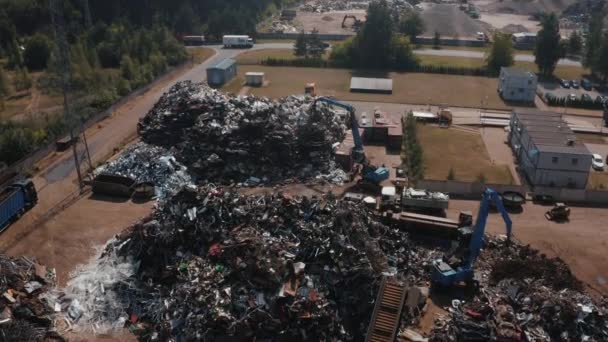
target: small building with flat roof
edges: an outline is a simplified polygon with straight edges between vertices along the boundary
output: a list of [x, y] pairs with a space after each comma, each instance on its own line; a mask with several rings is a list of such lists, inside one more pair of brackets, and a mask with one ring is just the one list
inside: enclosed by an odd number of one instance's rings
[[520, 168], [529, 183], [533, 186], [541, 186], [580, 189], [586, 188], [593, 157], [584, 143], [577, 141], [576, 136], [559, 113], [527, 109], [517, 109], [512, 112], [508, 141], [517, 159]]
[[504, 100], [511, 101], [530, 103], [534, 102], [537, 87], [538, 79], [534, 73], [521, 69], [513, 67], [502, 67], [500, 72], [499, 79], [498, 91], [500, 95]]
[[393, 79], [375, 78], [351, 77], [350, 92], [374, 93], [387, 94], [392, 94], [393, 88]]
[[224, 59], [211, 66], [206, 70], [207, 74], [207, 83], [211, 86], [218, 87], [223, 85], [227, 83], [235, 77], [237, 73], [237, 67], [235, 59]]

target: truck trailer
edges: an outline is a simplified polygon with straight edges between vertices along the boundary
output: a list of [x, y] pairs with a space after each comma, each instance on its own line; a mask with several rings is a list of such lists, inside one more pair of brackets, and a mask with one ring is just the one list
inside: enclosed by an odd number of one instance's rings
[[223, 42], [224, 48], [249, 48], [253, 47], [254, 43], [253, 44], [253, 39], [251, 38], [247, 35], [226, 35], [224, 36], [223, 37]]
[[20, 217], [23, 213], [36, 205], [38, 200], [37, 193], [34, 185], [31, 180], [25, 180], [13, 184], [7, 187], [0, 192], [0, 232], [6, 229], [12, 221]]

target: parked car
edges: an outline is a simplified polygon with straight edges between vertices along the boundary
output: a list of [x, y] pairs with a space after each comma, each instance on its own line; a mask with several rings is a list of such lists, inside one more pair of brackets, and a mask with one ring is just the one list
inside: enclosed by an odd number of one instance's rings
[[589, 101], [589, 102], [593, 101], [592, 97], [589, 94], [585, 93], [583, 95], [582, 93], [581, 100], [584, 101]]
[[575, 80], [571, 80], [570, 82], [570, 86], [575, 89], [579, 89], [580, 87], [579, 83]]
[[603, 159], [601, 155], [597, 154], [593, 154], [592, 157], [592, 166], [594, 170], [601, 171], [604, 169], [605, 164]]
[[576, 101], [577, 99], [577, 98], [576, 94], [570, 93], [572, 94], [569, 94], [567, 98], [569, 102], [570, 101]]
[[570, 89], [568, 88], [570, 88], [570, 84], [568, 80], [564, 79], [560, 79], [560, 85], [564, 88]]
[[580, 83], [583, 89], [588, 90], [592, 90], [592, 82], [590, 80], [586, 79], [583, 78]]

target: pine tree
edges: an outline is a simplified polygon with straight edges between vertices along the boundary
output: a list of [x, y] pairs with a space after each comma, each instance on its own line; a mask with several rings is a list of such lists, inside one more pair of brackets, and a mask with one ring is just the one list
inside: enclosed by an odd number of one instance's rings
[[314, 58], [318, 59], [322, 57], [325, 52], [326, 47], [322, 40], [320, 38], [318, 32], [318, 31], [315, 27], [311, 33], [308, 38], [307, 47], [308, 45], [307, 49], [310, 55]]
[[7, 78], [3, 69], [0, 66], [0, 110], [4, 110], [5, 108], [5, 97], [9, 95], [10, 91], [10, 89]]
[[564, 53], [560, 44], [559, 23], [557, 16], [555, 14], [551, 14], [545, 17], [544, 17], [541, 23], [542, 27], [538, 34], [537, 43], [535, 51], [535, 61], [541, 74], [545, 76], [549, 76], [553, 74], [558, 61], [564, 54]]
[[494, 42], [491, 49], [486, 62], [489, 70], [496, 72], [500, 71], [500, 67], [508, 67], [514, 65], [513, 46], [511, 36], [506, 34], [496, 33], [494, 36]]
[[301, 57], [308, 58], [308, 39], [303, 29], [297, 37], [294, 46], [294, 55], [298, 57]]
[[568, 52], [574, 55], [577, 55], [581, 53], [582, 49], [582, 37], [576, 32], [578, 31], [574, 31], [569, 38], [568, 43]]
[[435, 49], [439, 49], [440, 48], [441, 40], [441, 36], [439, 32], [437, 31], [435, 31], [433, 39], [433, 46]]
[[451, 166], [450, 168], [447, 176], [447, 180], [455, 180], [455, 173], [453, 168]]
[[604, 83], [608, 80], [608, 34], [604, 34], [601, 46], [598, 53], [599, 57], [594, 67], [594, 71], [601, 75], [602, 79]]

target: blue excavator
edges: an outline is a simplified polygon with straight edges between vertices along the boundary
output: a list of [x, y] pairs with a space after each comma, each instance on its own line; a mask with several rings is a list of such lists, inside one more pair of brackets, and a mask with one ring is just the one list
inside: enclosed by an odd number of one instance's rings
[[433, 287], [447, 288], [454, 285], [463, 283], [468, 286], [477, 288], [478, 284], [475, 280], [473, 266], [481, 250], [490, 208], [492, 202], [501, 214], [506, 225], [507, 233], [507, 241], [510, 241], [512, 232], [512, 222], [503, 205], [500, 195], [495, 191], [488, 188], [483, 194], [477, 219], [473, 229], [461, 228], [460, 245], [457, 252], [462, 258], [455, 258], [459, 261], [455, 263], [450, 262], [450, 258], [444, 257], [444, 258], [433, 261], [431, 278]]
[[389, 169], [385, 167], [378, 167], [371, 165], [365, 154], [361, 136], [359, 130], [358, 121], [355, 114], [355, 109], [351, 105], [345, 104], [328, 97], [316, 97], [312, 105], [312, 108], [316, 108], [317, 102], [322, 102], [345, 109], [349, 113], [351, 129], [354, 142], [355, 145], [351, 151], [354, 162], [361, 165], [361, 169], [362, 181], [370, 183], [377, 186], [383, 181], [388, 179], [390, 175]]

